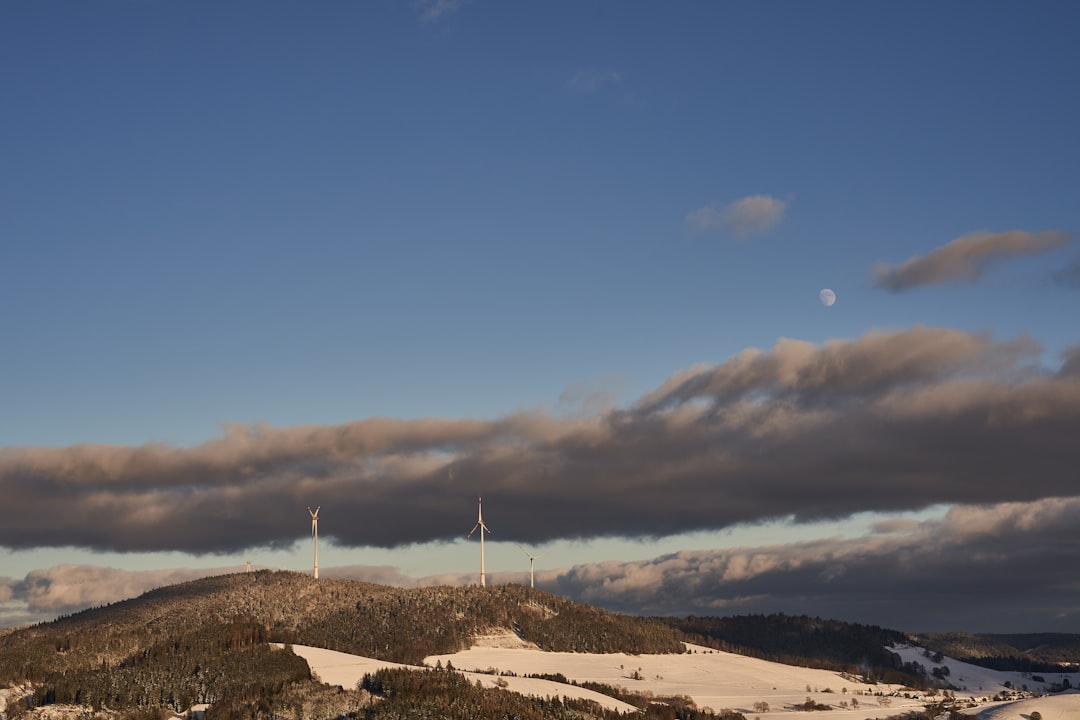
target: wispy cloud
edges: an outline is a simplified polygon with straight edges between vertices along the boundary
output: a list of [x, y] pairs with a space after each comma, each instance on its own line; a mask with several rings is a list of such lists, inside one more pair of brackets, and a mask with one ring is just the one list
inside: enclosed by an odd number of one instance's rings
[[977, 232], [959, 237], [925, 255], [912, 257], [897, 266], [879, 262], [870, 271], [875, 286], [897, 293], [921, 286], [949, 283], [971, 283], [977, 281], [991, 265], [1015, 258], [1058, 249], [1071, 242], [1071, 235], [1061, 231], [1030, 232], [1016, 230], [1002, 233]]
[[472, 0], [415, 0], [414, 4], [420, 13], [421, 20], [428, 23], [434, 23], [443, 20], [451, 14], [460, 9]]
[[1080, 466], [1080, 377], [1067, 364], [1056, 370], [1038, 367], [1039, 345], [1027, 337], [998, 340], [989, 335], [920, 326], [817, 345], [785, 338], [769, 350], [749, 349], [715, 366], [699, 366], [679, 373], [626, 409], [601, 409], [597, 414], [557, 417], [541, 412], [522, 412], [492, 420], [378, 418], [331, 426], [229, 426], [221, 438], [195, 447], [83, 445], [59, 448], [11, 447], [0, 450], [0, 492], [9, 506], [21, 508], [0, 523], [0, 545], [10, 548], [77, 546], [99, 550], [222, 553], [264, 546], [289, 546], [308, 533], [307, 505], [323, 505], [321, 531], [342, 546], [396, 546], [457, 537], [479, 494], [520, 542], [533, 544], [558, 538], [659, 536], [794, 516], [799, 521], [921, 508], [939, 503], [1030, 501], [1075, 493], [1075, 468]]
[[1055, 283], [1062, 286], [1076, 289], [1080, 289], [1080, 257], [1076, 257], [1068, 264], [1053, 274], [1052, 278]]
[[695, 233], [728, 232], [740, 239], [755, 235], [765, 234], [779, 224], [783, 218], [787, 205], [785, 201], [766, 195], [752, 195], [726, 205], [711, 204], [690, 212], [685, 219], [688, 228]]
[[592, 68], [583, 68], [576, 71], [569, 79], [566, 84], [567, 88], [576, 93], [583, 94], [589, 94], [597, 92], [607, 87], [620, 84], [622, 80], [621, 74], [617, 71]]

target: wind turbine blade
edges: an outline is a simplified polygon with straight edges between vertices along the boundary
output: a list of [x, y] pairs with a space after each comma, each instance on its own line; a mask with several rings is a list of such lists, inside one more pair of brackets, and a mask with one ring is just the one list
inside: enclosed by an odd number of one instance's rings
[[477, 523], [467, 536], [467, 539], [471, 538], [471, 536], [476, 530], [478, 528], [482, 527], [481, 523]]

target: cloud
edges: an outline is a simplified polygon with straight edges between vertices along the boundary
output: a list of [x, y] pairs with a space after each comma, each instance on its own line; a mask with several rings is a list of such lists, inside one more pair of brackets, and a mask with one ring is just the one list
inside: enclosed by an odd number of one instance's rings
[[137, 596], [156, 587], [184, 582], [206, 576], [235, 572], [237, 568], [197, 569], [174, 569], [135, 571], [89, 565], [67, 564], [30, 572], [22, 580], [0, 579], [0, 600], [17, 601], [25, 606], [25, 616], [39, 620], [65, 613], [110, 603]]
[[1064, 267], [1052, 274], [1052, 280], [1058, 285], [1070, 288], [1080, 289], [1080, 257], [1077, 257]]
[[689, 213], [685, 218], [688, 228], [695, 233], [730, 232], [740, 239], [767, 233], [782, 220], [787, 204], [786, 202], [767, 195], [755, 195], [743, 198], [725, 206], [714, 204], [703, 207]]
[[816, 615], [907, 630], [1030, 631], [1034, 627], [1075, 631], [1080, 618], [1072, 569], [1080, 558], [1080, 541], [1073, 529], [1080, 520], [1080, 498], [1071, 497], [984, 506], [958, 506], [941, 519], [919, 523], [890, 521], [891, 533], [852, 539], [830, 539], [774, 546], [681, 552], [643, 561], [581, 565], [542, 579], [545, 584], [569, 596], [611, 609], [648, 614], [727, 614], [781, 612]]
[[332, 426], [227, 426], [222, 437], [195, 447], [80, 445], [59, 448], [11, 447], [0, 449], [0, 492], [8, 506], [20, 508], [0, 525], [0, 547], [15, 548], [74, 546], [105, 551], [181, 551], [215, 555], [260, 547], [286, 547], [308, 537], [310, 522], [305, 506], [322, 505], [320, 532], [342, 546], [396, 546], [458, 538], [482, 494], [491, 521], [514, 529], [514, 541], [532, 544], [560, 538], [660, 536], [791, 517], [799, 521], [839, 518], [863, 511], [893, 512], [949, 503], [1029, 501], [1073, 493], [1080, 455], [1080, 377], [1075, 371], [1075, 347], [1059, 371], [1037, 366], [1040, 348], [1031, 338], [996, 339], [989, 334], [919, 326], [816, 345], [782, 338], [772, 349], [744, 351], [715, 366], [699, 366], [678, 373], [628, 407], [564, 417], [526, 411], [491, 420], [374, 418]]
[[414, 5], [419, 9], [421, 20], [428, 23], [434, 23], [444, 19], [470, 2], [472, 0], [415, 0]]
[[77, 608], [98, 605], [129, 597], [133, 597], [156, 587], [184, 582], [201, 577], [235, 571], [222, 569], [214, 570], [177, 569], [144, 571], [131, 571], [82, 565], [62, 565], [46, 570], [33, 571], [27, 575], [24, 581], [24, 591], [31, 609], [35, 611], [67, 611]]
[[989, 266], [1009, 259], [1058, 249], [1071, 242], [1071, 235], [1060, 231], [1031, 232], [1016, 230], [1002, 233], [977, 232], [957, 238], [923, 256], [915, 256], [896, 266], [878, 262], [870, 273], [876, 286], [897, 293], [921, 286], [948, 283], [969, 283], [978, 280]]
[[[579, 601], [631, 614], [702, 615], [781, 612], [812, 615], [914, 631], [959, 630], [986, 632], [1075, 631], [1080, 615], [1075, 600], [1075, 568], [1080, 558], [1080, 497], [1053, 497], [1025, 503], [956, 506], [939, 519], [919, 522], [904, 518], [881, 520], [866, 537], [678, 552], [640, 561], [588, 563], [560, 569], [536, 568], [537, 587]], [[82, 565], [67, 565], [30, 572], [23, 581], [0, 580], [0, 598], [14, 598], [25, 606], [24, 617], [37, 619], [132, 597], [152, 588], [225, 571], [184, 569], [136, 572]], [[323, 577], [352, 579], [404, 587], [473, 584], [476, 573], [445, 574], [413, 579], [388, 566], [323, 567]], [[490, 583], [528, 583], [528, 570], [502, 571], [495, 567], [489, 575]]]
[[620, 72], [610, 70], [603, 70], [592, 68], [586, 68], [577, 70], [566, 83], [566, 87], [575, 93], [584, 94], [589, 94], [597, 92], [606, 87], [619, 84], [622, 80]]

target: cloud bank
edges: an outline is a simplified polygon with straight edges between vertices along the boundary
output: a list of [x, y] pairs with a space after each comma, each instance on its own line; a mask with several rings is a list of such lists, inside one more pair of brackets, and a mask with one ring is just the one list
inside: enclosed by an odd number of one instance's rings
[[[957, 630], [984, 632], [1076, 631], [1080, 622], [1074, 569], [1080, 561], [1080, 497], [1042, 499], [1035, 502], [956, 506], [943, 519], [920, 522], [908, 520], [884, 521], [868, 537], [710, 550], [685, 551], [641, 561], [585, 564], [563, 569], [536, 569], [538, 588], [616, 611], [668, 615], [725, 615], [776, 612], [813, 615], [912, 631]], [[88, 566], [66, 565], [30, 573], [23, 581], [0, 580], [0, 593], [25, 605], [25, 617], [36, 619], [131, 597], [160, 585], [218, 573], [225, 570], [183, 570], [136, 572]], [[475, 584], [476, 573], [411, 578], [390, 567], [353, 566], [324, 569], [323, 575], [406, 587]], [[528, 584], [528, 570], [502, 571], [494, 568], [488, 582]]]
[[685, 221], [690, 231], [696, 233], [729, 232], [739, 239], [765, 234], [777, 225], [783, 218], [787, 203], [774, 197], [766, 195], [756, 195], [746, 197], [725, 206], [711, 204], [693, 211], [686, 216]]
[[491, 520], [512, 531], [514, 542], [534, 544], [561, 538], [661, 536], [792, 517], [796, 522], [845, 517], [858, 512], [912, 510], [942, 503], [1026, 502], [1073, 494], [1080, 453], [1080, 378], [1072, 348], [1057, 371], [1037, 366], [1040, 347], [1027, 337], [998, 340], [989, 335], [918, 326], [817, 345], [783, 338], [771, 350], [748, 349], [715, 366], [699, 366], [677, 373], [630, 407], [568, 418], [527, 411], [492, 420], [375, 418], [331, 426], [228, 426], [222, 437], [195, 447], [82, 445], [58, 448], [10, 447], [0, 449], [0, 494], [11, 511], [0, 526], [0, 546], [13, 549], [73, 546], [105, 551], [179, 551], [213, 555], [260, 547], [285, 547], [308, 537], [310, 524], [306, 506], [322, 505], [320, 532], [342, 546], [390, 547], [459, 538], [470, 525], [480, 495]]
[[979, 232], [959, 237], [923, 256], [915, 256], [898, 265], [877, 263], [871, 272], [873, 282], [878, 287], [897, 293], [921, 286], [949, 283], [971, 283], [981, 278], [986, 269], [992, 265], [1012, 258], [1044, 252], [1060, 248], [1071, 242], [1071, 235], [1060, 231], [1031, 232], [1016, 230], [1002, 233]]

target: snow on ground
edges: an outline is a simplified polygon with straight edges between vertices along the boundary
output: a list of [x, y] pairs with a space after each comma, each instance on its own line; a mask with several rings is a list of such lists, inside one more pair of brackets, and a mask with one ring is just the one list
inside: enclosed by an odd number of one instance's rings
[[[1010, 671], [997, 671], [945, 657], [941, 663], [935, 663], [925, 655], [922, 647], [904, 646], [891, 648], [906, 662], [916, 662], [924, 666], [928, 673], [939, 667], [948, 668], [947, 682], [960, 689], [955, 693], [959, 697], [969, 697], [982, 698], [1025, 688], [1036, 693], [1048, 692], [1051, 684], [1060, 684], [1064, 678], [1075, 685], [1077, 674], [1043, 673], [1025, 673]], [[1043, 682], [1035, 681], [1032, 676], [1043, 678]], [[1011, 688], [1006, 686], [1006, 682], [1010, 683]]]
[[[770, 720], [789, 713], [810, 698], [833, 709], [813, 712], [811, 720], [868, 720], [923, 709], [925, 700], [921, 694], [898, 686], [864, 684], [835, 672], [785, 665], [687, 644], [687, 654], [643, 655], [544, 652], [508, 633], [478, 637], [474, 647], [461, 652], [424, 658], [426, 667], [451, 664], [474, 682], [480, 680], [485, 687], [497, 687], [505, 681], [505, 689], [529, 695], [588, 698], [608, 708], [630, 713], [636, 708], [606, 696], [563, 683], [520, 677], [527, 674], [560, 674], [575, 682], [593, 681], [659, 697], [688, 696], [701, 708], [738, 710], [753, 719]], [[1006, 680], [1019, 690], [1025, 683], [1034, 691], [1043, 688], [1021, 673], [994, 671], [947, 658], [937, 665], [924, 656], [922, 648], [896, 648], [903, 659], [922, 663], [928, 670], [947, 664], [950, 682], [969, 691], [955, 693], [959, 698], [974, 697], [981, 700], [1006, 691]], [[964, 712], [978, 714], [981, 720], [1030, 720], [1030, 712], [1039, 711], [1044, 720], [1080, 720], [1080, 692], [1006, 702], [985, 702]], [[366, 674], [383, 667], [415, 668], [312, 647], [293, 645], [293, 652], [307, 660], [314, 674], [325, 683], [351, 688]], [[1043, 674], [1047, 682], [1059, 681], [1068, 675]], [[754, 706], [766, 702], [769, 710], [760, 713]], [[510, 672], [517, 676], [498, 676], [497, 672]]]
[[[923, 707], [921, 700], [893, 697], [888, 698], [888, 707], [882, 707], [872, 693], [898, 691], [898, 686], [869, 685], [846, 679], [836, 672], [784, 665], [688, 644], [686, 654], [651, 655], [560, 653], [535, 650], [477, 646], [455, 654], [432, 656], [425, 659], [426, 666], [451, 662], [456, 669], [512, 672], [519, 675], [560, 673], [575, 682], [591, 681], [622, 687], [634, 692], [664, 696], [677, 695], [688, 696], [700, 707], [716, 710], [730, 708], [751, 716], [772, 715], [793, 710], [794, 705], [804, 703], [808, 697], [836, 708], [832, 711], [816, 711], [813, 716], [815, 720], [858, 720], [885, 716]], [[769, 713], [756, 712], [754, 705], [760, 702], [768, 703]], [[838, 709], [842, 701], [850, 708], [854, 699], [857, 709]]]
[[[353, 689], [365, 675], [384, 668], [428, 669], [371, 659], [339, 652], [294, 644], [292, 648], [294, 653], [307, 661], [314, 675], [322, 682]], [[499, 687], [496, 682], [505, 681], [505, 689], [523, 694], [542, 697], [581, 698], [595, 701], [603, 707], [623, 712], [637, 711], [634, 706], [596, 692], [553, 681], [516, 677], [500, 678], [489, 674], [462, 672], [472, 682], [480, 681], [485, 687]]]
[[1044, 720], [1080, 720], [1080, 695], [1075, 691], [1005, 703], [976, 713], [981, 720], [1030, 720], [1032, 712], [1038, 712]]

